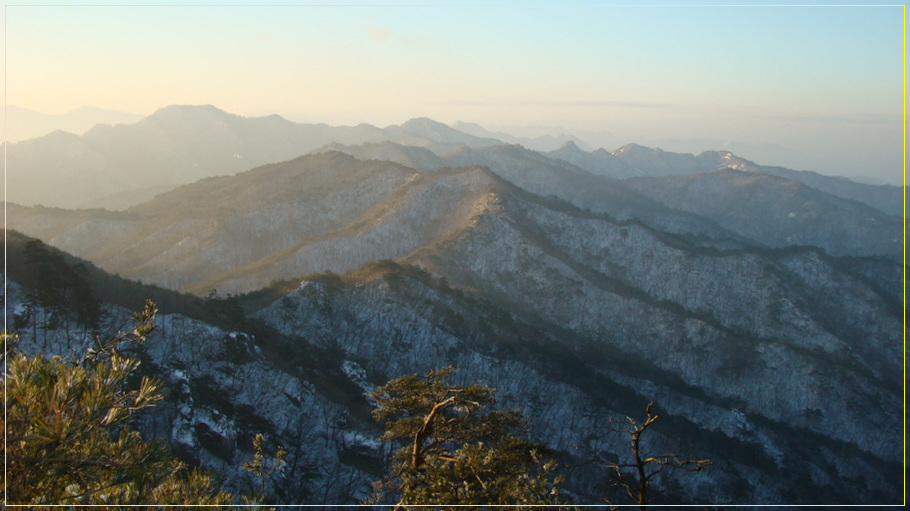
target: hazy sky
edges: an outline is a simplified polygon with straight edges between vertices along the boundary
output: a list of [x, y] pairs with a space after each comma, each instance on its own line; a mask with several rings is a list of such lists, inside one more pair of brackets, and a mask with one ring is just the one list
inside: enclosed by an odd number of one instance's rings
[[617, 143], [676, 140], [695, 151], [723, 143], [781, 146], [779, 161], [759, 161], [843, 175], [870, 175], [898, 183], [903, 178], [904, 54], [904, 7], [894, 7], [226, 7], [7, 7], [6, 12], [6, 103], [47, 113], [60, 113], [85, 105], [146, 114], [169, 104], [212, 104], [233, 113], [252, 115], [275, 112], [295, 120], [347, 124], [366, 122], [383, 126], [423, 115], [448, 123], [459, 120], [477, 122], [486, 127], [545, 126], [613, 134]]

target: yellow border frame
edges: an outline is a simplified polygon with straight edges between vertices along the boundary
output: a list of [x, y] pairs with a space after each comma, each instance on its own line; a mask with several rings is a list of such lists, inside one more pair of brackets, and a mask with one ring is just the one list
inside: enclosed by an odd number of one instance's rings
[[[903, 374], [904, 384], [903, 465], [904, 499], [903, 504], [821, 505], [783, 505], [787, 507], [904, 507], [907, 503], [907, 487], [906, 384], [907, 380], [906, 357], [906, 318], [907, 298], [906, 291], [907, 239], [906, 234], [907, 216], [906, 201], [907, 189], [906, 166], [906, 105], [906, 74], [907, 70], [906, 5], [901, 4], [597, 4], [4, 4], [4, 42], [6, 42], [6, 7], [902, 7], [904, 36], [903, 121], [904, 150], [903, 187], [904, 204], [903, 233], [904, 242], [903, 253], [904, 272], [903, 277], [903, 300], [904, 316], [902, 337], [903, 345]], [[3, 276], [4, 306], [3, 334], [8, 333], [7, 314], [7, 147], [6, 139], [7, 127], [7, 75], [6, 71], [7, 51], [5, 43], [4, 50], [4, 143], [3, 207], [4, 219]], [[8, 507], [39, 507], [32, 504], [10, 504], [6, 502], [7, 474], [7, 437], [5, 429], [7, 422], [7, 405], [6, 382], [4, 378], [4, 451], [3, 500], [1, 504]], [[287, 505], [230, 505], [221, 507], [391, 507], [359, 504], [291, 504]], [[578, 504], [566, 507], [639, 507], [635, 505]], [[732, 505], [717, 505], [709, 507], [783, 507], [779, 505], [736, 504]], [[41, 507], [111, 507], [108, 505], [88, 505], [78, 506], [58, 504], [54, 505], [39, 505]], [[214, 507], [209, 505], [154, 505], [158, 507]], [[670, 506], [650, 505], [654, 508], [669, 507], [706, 507], [703, 505], [674, 505]], [[555, 507], [546, 505], [484, 506], [489, 507]], [[147, 507], [150, 505], [119, 505], [116, 507]], [[440, 507], [436, 505], [410, 505], [407, 507]], [[3, 343], [4, 355], [8, 347], [5, 334]], [[450, 505], [449, 507], [479, 507], [472, 505]], [[6, 357], [4, 356], [3, 370], [6, 375]]]

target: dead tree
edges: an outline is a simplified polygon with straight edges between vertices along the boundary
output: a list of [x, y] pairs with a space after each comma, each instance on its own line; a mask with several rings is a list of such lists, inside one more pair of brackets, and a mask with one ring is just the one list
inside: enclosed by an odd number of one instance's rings
[[641, 423], [628, 416], [622, 421], [623, 427], [613, 430], [628, 434], [633, 461], [629, 463], [609, 463], [602, 465], [611, 472], [611, 486], [620, 486], [634, 503], [638, 504], [641, 511], [645, 511], [649, 502], [648, 491], [652, 479], [663, 471], [667, 467], [695, 472], [706, 468], [712, 463], [710, 459], [694, 459], [690, 458], [680, 459], [679, 454], [671, 453], [654, 456], [649, 456], [643, 453], [641, 447], [642, 437], [649, 427], [660, 417], [652, 414], [652, 401], [645, 408], [645, 419]]

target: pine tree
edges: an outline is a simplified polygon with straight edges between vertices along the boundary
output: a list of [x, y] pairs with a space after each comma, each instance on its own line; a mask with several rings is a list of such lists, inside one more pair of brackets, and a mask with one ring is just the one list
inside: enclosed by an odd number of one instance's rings
[[557, 503], [559, 479], [551, 482], [548, 477], [555, 464], [552, 460], [544, 461], [545, 450], [540, 446], [521, 439], [514, 432], [525, 430], [525, 421], [518, 410], [498, 410], [489, 408], [495, 401], [495, 389], [480, 385], [456, 386], [447, 382], [453, 372], [453, 368], [445, 368], [421, 377], [414, 375], [398, 378], [375, 390], [373, 396], [378, 406], [374, 413], [376, 420], [385, 421], [386, 429], [382, 439], [405, 443], [393, 456], [391, 471], [385, 480], [374, 484], [374, 502], [394, 501], [400, 506], [427, 504], [446, 505], [492, 505], [553, 504]]
[[[118, 347], [122, 341], [142, 341], [153, 327], [154, 305], [149, 302], [144, 310], [136, 315], [137, 327], [110, 342], [100, 343], [81, 360], [74, 362], [40, 354], [30, 357], [16, 350], [4, 351], [5, 367], [4, 375], [6, 416], [3, 426], [6, 433], [5, 452], [7, 480], [3, 502], [7, 504], [56, 504], [69, 505], [192, 504], [215, 505], [231, 504], [232, 496], [217, 490], [211, 477], [199, 470], [189, 468], [171, 455], [163, 441], [145, 441], [130, 425], [130, 419], [138, 411], [151, 406], [161, 399], [160, 382], [143, 376], [136, 388], [130, 389], [139, 361], [119, 354]], [[7, 349], [16, 343], [4, 342]]]
[[265, 500], [266, 488], [266, 483], [276, 471], [285, 464], [285, 457], [288, 452], [279, 446], [273, 455], [268, 455], [265, 451], [265, 438], [263, 434], [259, 433], [253, 438], [254, 455], [252, 459], [244, 462], [242, 466], [244, 470], [253, 476], [257, 481], [259, 485], [253, 495], [243, 497], [245, 503], [256, 505], [262, 504]]

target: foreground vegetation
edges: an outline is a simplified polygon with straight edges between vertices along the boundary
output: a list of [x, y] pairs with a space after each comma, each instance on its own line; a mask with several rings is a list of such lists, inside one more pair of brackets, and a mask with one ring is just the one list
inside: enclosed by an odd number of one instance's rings
[[232, 496], [217, 489], [214, 478], [198, 469], [189, 467], [171, 454], [162, 440], [145, 441], [129, 424], [133, 414], [161, 400], [160, 382], [143, 376], [137, 386], [130, 383], [140, 362], [119, 353], [121, 342], [143, 342], [154, 327], [155, 306], [149, 302], [144, 310], [136, 314], [137, 324], [130, 332], [88, 351], [80, 361], [66, 361], [59, 357], [47, 358], [41, 354], [29, 357], [16, 350], [16, 337], [4, 336], [6, 420], [3, 425], [6, 436], [7, 483], [3, 502], [11, 504], [128, 505], [153, 503], [171, 505], [223, 505], [232, 503]]
[[[265, 452], [263, 434], [254, 435], [254, 456], [242, 466], [257, 482], [254, 495], [234, 495], [220, 490], [214, 476], [179, 460], [161, 439], [144, 440], [131, 423], [136, 414], [162, 400], [161, 381], [136, 374], [140, 362], [123, 354], [121, 346], [128, 343], [142, 344], [155, 327], [156, 306], [150, 301], [134, 315], [135, 327], [105, 342], [99, 342], [76, 361], [40, 354], [27, 356], [17, 349], [18, 337], [4, 334], [5, 442], [8, 480], [2, 499], [5, 504], [130, 506], [135, 505], [207, 506], [254, 505], [266, 501], [266, 481], [282, 468], [285, 451]], [[401, 445], [392, 457], [386, 477], [374, 483], [370, 505], [405, 507], [421, 505], [450, 506], [566, 506], [569, 500], [559, 493], [563, 479], [553, 455], [543, 446], [524, 439], [528, 427], [520, 411], [495, 409], [495, 389], [478, 384], [456, 385], [450, 382], [454, 369], [447, 367], [427, 374], [402, 376], [374, 389], [374, 417], [386, 426], [382, 439]], [[657, 419], [648, 405], [643, 423], [627, 417], [627, 429], [634, 460], [624, 464], [602, 462], [613, 485], [623, 487], [631, 500], [643, 508], [649, 502], [647, 491], [651, 479], [667, 466], [698, 471], [711, 463], [707, 460], [679, 460], [673, 455], [649, 458], [639, 451], [641, 435]]]

